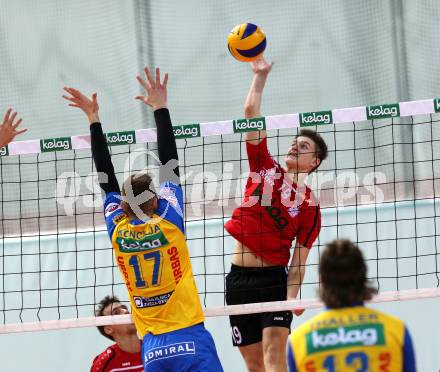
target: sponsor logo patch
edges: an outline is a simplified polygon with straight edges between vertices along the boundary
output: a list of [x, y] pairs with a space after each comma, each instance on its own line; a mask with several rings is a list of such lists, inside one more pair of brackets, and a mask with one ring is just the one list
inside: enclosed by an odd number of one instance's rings
[[114, 132], [108, 133], [106, 134], [106, 138], [108, 145], [112, 146], [115, 145], [123, 145], [132, 144], [136, 143], [136, 138], [135, 131], [122, 131], [120, 132]]
[[119, 246], [120, 251], [123, 253], [128, 253], [139, 252], [157, 248], [170, 244], [161, 230], [158, 233], [147, 235], [143, 232], [136, 233], [135, 231], [131, 232], [128, 230], [122, 230], [118, 232], [119, 236], [116, 238], [116, 242]]
[[127, 268], [125, 265], [124, 258], [121, 256], [117, 256], [117, 261], [124, 279], [126, 286], [129, 291], [130, 292], [134, 291], [133, 290], [131, 286], [129, 272], [128, 274]]
[[184, 125], [174, 126], [173, 129], [174, 135], [176, 139], [183, 138], [187, 138], [200, 137], [200, 125], [198, 124], [188, 124]]
[[57, 151], [68, 150], [72, 149], [71, 141], [70, 137], [60, 137], [62, 138], [41, 139], [40, 142], [40, 146], [41, 152], [48, 152]]
[[119, 209], [121, 209], [120, 204], [116, 203], [109, 203], [105, 209], [105, 217], [109, 217], [113, 212]]
[[258, 117], [260, 118], [244, 119], [234, 120], [233, 123], [233, 129], [235, 133], [239, 133], [253, 131], [259, 131], [266, 130], [266, 128], [265, 117]]
[[368, 324], [364, 325], [359, 325], [335, 328], [326, 328], [317, 330], [310, 332], [306, 335], [307, 352], [310, 354], [324, 351], [356, 346], [363, 346], [384, 345], [385, 343], [384, 329], [382, 324]]
[[318, 125], [331, 124], [332, 122], [332, 112], [330, 111], [318, 111], [316, 112], [311, 112], [301, 113], [300, 116], [300, 126], [313, 126]]
[[367, 120], [383, 118], [400, 117], [400, 112], [399, 105], [400, 104], [397, 103], [393, 104], [389, 104], [377, 105], [367, 106], [366, 108]]
[[127, 217], [125, 214], [120, 214], [114, 218], [112, 222], [116, 225], [117, 224]]
[[152, 307], [159, 306], [166, 304], [173, 292], [172, 290], [171, 292], [151, 297], [147, 297], [133, 296], [133, 298], [136, 308], [148, 308]]
[[434, 108], [435, 112], [438, 112], [436, 113], [440, 112], [440, 98], [435, 98], [434, 101]]
[[171, 358], [184, 355], [192, 355], [196, 354], [195, 344], [192, 340], [188, 342], [182, 342], [163, 346], [146, 351], [144, 355], [145, 365], [146, 365], [154, 361], [167, 358]]
[[182, 275], [182, 271], [181, 264], [179, 254], [177, 247], [172, 247], [167, 250], [170, 259], [171, 267], [172, 268], [175, 281], [176, 285], [179, 282], [183, 274]]
[[292, 218], [298, 215], [299, 213], [300, 212], [298, 207], [297, 206], [293, 206], [288, 209], [288, 213]]
[[264, 180], [264, 182], [272, 186], [274, 186], [275, 182], [275, 179], [279, 179], [281, 177], [281, 173], [277, 172], [277, 168], [275, 167], [268, 169], [264, 169], [260, 170], [259, 174]]
[[159, 196], [162, 198], [168, 201], [174, 208], [177, 207], [178, 203], [177, 198], [173, 189], [169, 187], [163, 187], [160, 189]]

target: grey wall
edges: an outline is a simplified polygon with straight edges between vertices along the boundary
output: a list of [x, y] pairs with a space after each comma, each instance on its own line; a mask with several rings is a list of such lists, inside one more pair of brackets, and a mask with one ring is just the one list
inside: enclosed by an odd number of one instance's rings
[[135, 77], [145, 65], [158, 65], [170, 73], [169, 100], [174, 120], [179, 123], [210, 121], [242, 116], [242, 105], [251, 77], [247, 64], [237, 62], [228, 54], [225, 37], [234, 25], [246, 21], [257, 23], [265, 30], [268, 40], [266, 58], [276, 62], [268, 84], [262, 110], [267, 115], [436, 97], [440, 81], [436, 43], [440, 5], [435, 1], [323, 1], [313, 0], [307, 2], [280, 0], [270, 6], [263, 0], [238, 2], [228, 0], [220, 2], [194, 0], [158, 2], [144, 1], [65, 1], [45, 0], [34, 3], [24, 0], [10, 1], [2, 0], [0, 18], [0, 104], [2, 112], [9, 104], [19, 110], [30, 131], [20, 138], [38, 138], [87, 133], [83, 115], [67, 106], [60, 97], [64, 84], [77, 86], [87, 92], [97, 91], [101, 102], [102, 120], [110, 131], [116, 128], [131, 129], [151, 125], [151, 118], [133, 98], [139, 91]]

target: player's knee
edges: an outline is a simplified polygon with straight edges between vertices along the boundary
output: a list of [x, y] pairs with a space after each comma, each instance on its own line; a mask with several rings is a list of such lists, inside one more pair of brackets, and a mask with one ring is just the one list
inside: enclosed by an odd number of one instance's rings
[[264, 346], [264, 363], [266, 367], [279, 365], [285, 363], [285, 360], [286, 356], [284, 348], [279, 345], [275, 343], [270, 343]]
[[256, 360], [250, 361], [246, 360], [246, 365], [249, 372], [263, 372], [265, 371], [264, 364], [263, 360]]
[[264, 361], [262, 356], [261, 353], [249, 353], [245, 355], [243, 355], [248, 371], [251, 372], [262, 372], [265, 370], [264, 367]]

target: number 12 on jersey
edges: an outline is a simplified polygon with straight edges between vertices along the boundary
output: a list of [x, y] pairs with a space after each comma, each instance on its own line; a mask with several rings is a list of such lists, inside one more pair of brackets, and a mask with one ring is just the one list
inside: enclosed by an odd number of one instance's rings
[[[135, 274], [136, 280], [135, 284], [137, 288], [143, 288], [152, 286], [156, 286], [160, 285], [162, 269], [162, 251], [155, 251], [139, 255], [132, 255], [129, 259], [129, 264], [133, 269]], [[146, 276], [150, 272], [152, 272], [151, 282], [146, 282]]]
[[[346, 355], [345, 360], [345, 366], [347, 367], [358, 368], [354, 371], [359, 372], [366, 372], [368, 369], [368, 356], [363, 352], [353, 352]], [[335, 363], [335, 355], [330, 355], [325, 358], [323, 363], [323, 367], [329, 372], [336, 372]]]

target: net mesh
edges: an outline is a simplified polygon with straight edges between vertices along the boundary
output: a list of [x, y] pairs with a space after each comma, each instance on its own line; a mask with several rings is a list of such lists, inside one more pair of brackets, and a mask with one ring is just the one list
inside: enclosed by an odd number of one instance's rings
[[[440, 135], [438, 114], [363, 121], [316, 127], [329, 146], [329, 157], [315, 173], [309, 176], [308, 182], [319, 197], [323, 215], [321, 233], [310, 253], [299, 299], [315, 299], [319, 283], [317, 269], [320, 250], [326, 243], [336, 238], [349, 238], [359, 244], [368, 262], [369, 276], [379, 288], [380, 293], [439, 287], [438, 208]], [[106, 294], [113, 293], [126, 300], [126, 291], [115, 262], [103, 219], [102, 202], [90, 150], [84, 149], [0, 157], [1, 194], [1, 254], [0, 305], [1, 323], [6, 324], [88, 317], [93, 314], [95, 306]], [[227, 135], [181, 139], [177, 140], [184, 191], [186, 231], [193, 269], [201, 299], [207, 310], [224, 305], [224, 277], [229, 270], [234, 241], [223, 229], [223, 225], [241, 200], [249, 168], [244, 143], [244, 132]], [[155, 143], [110, 146], [118, 179], [120, 184], [129, 174], [146, 168], [154, 174], [157, 168]], [[268, 131], [268, 146], [273, 156], [282, 164], [284, 156], [298, 128]], [[41, 149], [47, 149], [49, 139], [40, 142]]]

